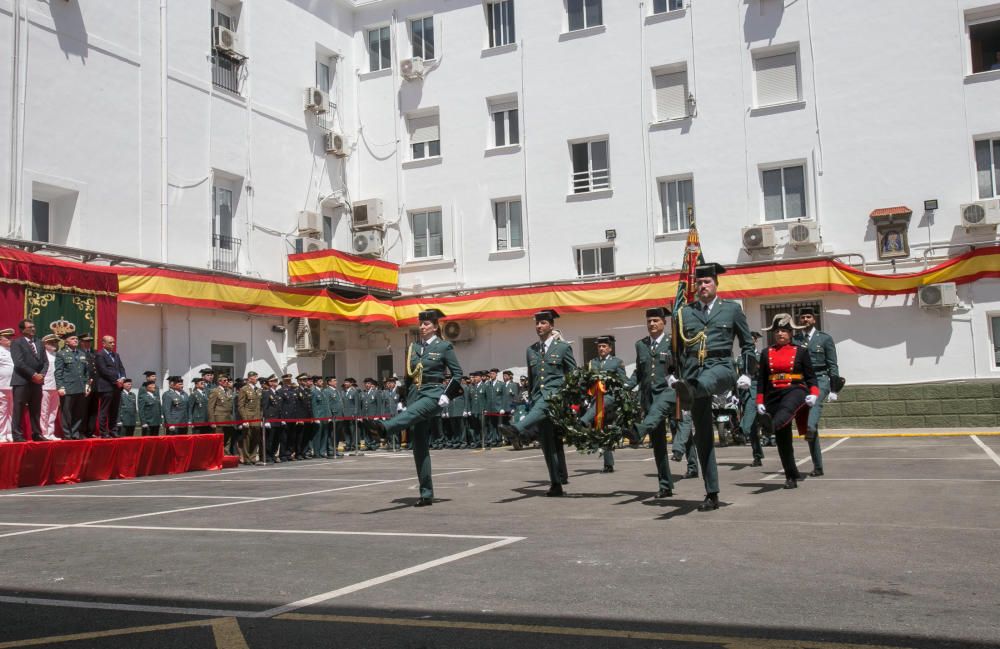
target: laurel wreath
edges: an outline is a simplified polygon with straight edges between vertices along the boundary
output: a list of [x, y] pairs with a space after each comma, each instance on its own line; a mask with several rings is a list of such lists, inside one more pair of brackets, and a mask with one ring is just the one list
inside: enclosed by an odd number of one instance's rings
[[[563, 437], [565, 443], [573, 446], [581, 453], [596, 453], [617, 446], [625, 435], [635, 427], [641, 419], [637, 394], [625, 388], [625, 383], [618, 375], [592, 371], [588, 368], [578, 368], [565, 376], [563, 387], [548, 399], [548, 412], [550, 420]], [[604, 425], [602, 429], [582, 425], [579, 420], [589, 404], [587, 393], [597, 381], [603, 381], [607, 395], [611, 397], [613, 410], [605, 414]]]

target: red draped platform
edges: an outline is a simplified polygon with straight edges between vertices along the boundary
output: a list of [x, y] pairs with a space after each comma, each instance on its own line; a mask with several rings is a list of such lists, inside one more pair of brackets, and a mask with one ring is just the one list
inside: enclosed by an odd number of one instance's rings
[[0, 444], [0, 489], [112, 479], [125, 479], [148, 475], [175, 474], [191, 471], [221, 469], [223, 464], [223, 434], [218, 434], [152, 437], [134, 437], [111, 439], [89, 439], [74, 441], [6, 443]]

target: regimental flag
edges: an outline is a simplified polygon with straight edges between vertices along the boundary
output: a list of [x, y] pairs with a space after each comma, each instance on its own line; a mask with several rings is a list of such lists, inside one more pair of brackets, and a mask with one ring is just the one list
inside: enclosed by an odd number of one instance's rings
[[393, 291], [398, 289], [399, 266], [389, 262], [357, 256], [335, 250], [324, 250], [288, 255], [288, 276], [290, 284], [316, 283], [326, 280], [334, 280], [365, 287]]
[[44, 288], [26, 287], [24, 294], [25, 298], [24, 317], [34, 320], [40, 338], [51, 333], [61, 336], [69, 333], [97, 335], [97, 295], [72, 293]]
[[672, 310], [673, 314], [671, 332], [671, 342], [674, 361], [678, 362], [680, 349], [679, 312], [685, 305], [690, 303], [694, 300], [695, 278], [696, 267], [704, 262], [692, 207], [688, 207], [689, 230], [682, 260], [681, 270], [678, 276], [677, 291]]

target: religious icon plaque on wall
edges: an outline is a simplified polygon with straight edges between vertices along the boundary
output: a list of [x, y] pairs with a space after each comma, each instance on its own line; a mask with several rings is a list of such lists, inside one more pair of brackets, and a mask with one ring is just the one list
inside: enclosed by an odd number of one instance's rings
[[908, 224], [902, 223], [893, 223], [895, 224], [882, 226], [877, 229], [877, 235], [878, 257], [881, 260], [887, 260], [901, 258], [906, 258], [910, 256], [908, 237]]

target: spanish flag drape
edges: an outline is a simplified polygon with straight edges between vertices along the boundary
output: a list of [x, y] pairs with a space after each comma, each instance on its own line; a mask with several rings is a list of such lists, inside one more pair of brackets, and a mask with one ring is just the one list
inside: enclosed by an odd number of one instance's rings
[[290, 284], [299, 284], [329, 280], [335, 280], [357, 285], [363, 287], [395, 291], [398, 287], [399, 266], [389, 262], [361, 257], [334, 250], [323, 250], [289, 255], [288, 260], [288, 276]]
[[[65, 267], [88, 273], [109, 273], [117, 276], [119, 301], [177, 305], [284, 316], [403, 325], [414, 324], [421, 309], [440, 308], [451, 319], [492, 319], [525, 316], [544, 308], [555, 308], [566, 313], [592, 313], [670, 304], [677, 294], [677, 271], [619, 280], [567, 283], [472, 292], [463, 295], [411, 297], [383, 301], [375, 298], [345, 299], [321, 289], [293, 287], [278, 283], [165, 269], [103, 266], [71, 262], [0, 247], [0, 257]], [[750, 265], [730, 268], [720, 279], [720, 294], [733, 298], [809, 295], [832, 293], [879, 295], [914, 293], [920, 286], [942, 282], [969, 283], [982, 278], [1000, 278], [1000, 245], [988, 245], [976, 249], [925, 270], [909, 273], [879, 274], [862, 271], [832, 259]]]

